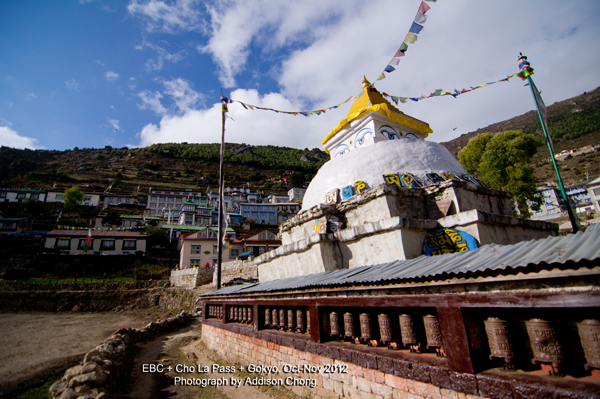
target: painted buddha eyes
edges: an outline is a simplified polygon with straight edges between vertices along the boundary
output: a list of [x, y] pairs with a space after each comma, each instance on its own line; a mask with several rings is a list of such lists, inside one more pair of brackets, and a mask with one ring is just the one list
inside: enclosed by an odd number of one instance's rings
[[373, 132], [370, 128], [363, 128], [356, 134], [354, 142], [354, 148], [357, 148], [361, 146], [372, 136]]
[[380, 133], [385, 137], [390, 140], [393, 140], [402, 138], [402, 134], [401, 132], [397, 132], [394, 128], [388, 125], [382, 125], [379, 129]]
[[342, 144], [337, 147], [336, 148], [333, 153], [334, 153], [334, 158], [340, 155], [350, 152], [350, 148], [346, 144]]

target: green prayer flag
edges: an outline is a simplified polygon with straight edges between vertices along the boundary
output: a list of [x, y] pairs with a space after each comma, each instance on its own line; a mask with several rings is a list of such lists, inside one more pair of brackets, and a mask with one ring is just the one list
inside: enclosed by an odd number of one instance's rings
[[400, 45], [399, 51], [404, 52], [408, 49], [408, 44], [404, 42]]

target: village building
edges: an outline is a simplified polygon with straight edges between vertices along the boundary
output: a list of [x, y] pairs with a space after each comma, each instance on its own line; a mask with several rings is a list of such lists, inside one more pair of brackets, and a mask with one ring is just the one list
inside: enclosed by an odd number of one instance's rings
[[[80, 205], [96, 207], [100, 204], [101, 200], [102, 193], [91, 192], [83, 191], [84, 196]], [[46, 202], [50, 203], [52, 202], [56, 202], [65, 203], [63, 198], [64, 194], [64, 190], [62, 191], [48, 190], [46, 197]]]
[[[208, 267], [214, 267], [217, 262], [218, 249], [217, 236], [217, 228], [213, 227], [204, 227], [198, 230], [180, 235], [178, 239], [178, 247], [180, 254], [179, 269], [188, 269], [194, 267], [205, 267], [208, 263]], [[243, 252], [244, 244], [235, 239], [236, 235], [232, 229], [227, 229], [224, 242], [222, 263], [230, 260], [235, 259]]]
[[0, 235], [19, 234], [26, 230], [29, 224], [27, 218], [5, 218], [0, 215]]
[[102, 202], [101, 202], [104, 207], [118, 206], [123, 205], [138, 205], [138, 200], [136, 196], [128, 195], [121, 195], [109, 193], [104, 193]]
[[[88, 249], [87, 254], [100, 255], [132, 255], [138, 253], [144, 254], [146, 251], [146, 245], [147, 237], [144, 233], [136, 232], [109, 230], [93, 230], [92, 233], [91, 247]], [[45, 248], [55, 249], [66, 255], [83, 255], [85, 251], [85, 244], [88, 234], [88, 229], [81, 228], [77, 229], [55, 229], [48, 232], [45, 239]]]
[[304, 195], [306, 192], [306, 188], [293, 186], [288, 189], [288, 198], [289, 202], [300, 203], [302, 203]]
[[304, 385], [281, 383], [301, 397], [469, 397], [473, 398], [562, 397], [585, 398], [598, 393], [598, 383], [591, 370], [600, 369], [598, 335], [600, 231], [557, 237], [557, 224], [514, 218], [511, 194], [489, 189], [467, 173], [443, 146], [423, 140], [432, 132], [428, 125], [399, 111], [365, 80], [363, 88], [343, 122], [322, 142], [332, 159], [321, 168], [305, 193], [301, 213], [280, 226], [282, 246], [255, 259], [259, 282], [228, 287], [200, 295], [204, 319], [202, 329], [203, 342], [228, 362], [283, 367], [300, 359], [310, 367], [335, 367], [331, 373], [302, 374], [290, 376], [305, 379]]
[[46, 197], [46, 191], [44, 190], [20, 189], [2, 188], [0, 190], [0, 202], [21, 202], [28, 199], [32, 199], [40, 201], [45, 203]]

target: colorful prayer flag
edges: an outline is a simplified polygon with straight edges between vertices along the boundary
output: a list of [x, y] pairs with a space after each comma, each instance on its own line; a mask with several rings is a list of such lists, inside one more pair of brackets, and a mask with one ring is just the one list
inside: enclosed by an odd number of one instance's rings
[[414, 19], [414, 23], [415, 22], [422, 25], [423, 24], [427, 21], [427, 15], [420, 11], [418, 11]]
[[404, 42], [409, 43], [414, 43], [417, 41], [418, 37], [417, 35], [411, 32], [408, 32], [404, 40]]
[[400, 47], [398, 51], [402, 52], [406, 52], [408, 49], [408, 44], [404, 42], [403, 42]]
[[429, 9], [430, 11], [430, 6], [425, 3], [422, 1], [421, 3], [418, 11], [422, 12], [424, 15]]
[[406, 55], [404, 51], [402, 51], [398, 50], [394, 56], [395, 58], [398, 57], [402, 57]]
[[381, 80], [386, 78], [385, 73], [382, 72], [381, 75], [375, 80]]
[[390, 73], [394, 71], [396, 69], [393, 66], [389, 65], [387, 65], [385, 69], [385, 73], [386, 72]]
[[394, 58], [390, 61], [389, 65], [398, 65], [400, 63], [400, 59], [398, 58]]
[[413, 22], [410, 29], [409, 28], [409, 32], [416, 34], [419, 34], [423, 28], [423, 26], [415, 22]]

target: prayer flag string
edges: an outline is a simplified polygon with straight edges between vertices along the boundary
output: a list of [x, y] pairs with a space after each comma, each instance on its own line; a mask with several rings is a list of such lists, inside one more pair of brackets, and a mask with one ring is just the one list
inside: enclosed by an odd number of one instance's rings
[[[514, 73], [502, 79], [481, 84], [460, 90], [454, 89], [454, 91], [447, 91], [443, 89], [437, 89], [433, 91], [428, 95], [414, 96], [400, 96], [390, 95], [385, 92], [380, 93], [385, 97], [391, 99], [397, 106], [399, 102], [404, 103], [411, 101], [417, 102], [428, 98], [442, 96], [451, 96], [455, 98], [463, 94], [488, 86], [501, 82], [507, 82], [515, 76], [519, 75], [519, 73]], [[253, 105], [237, 100], [229, 99], [229, 103], [238, 103], [242, 105], [245, 110], [264, 110], [271, 111], [282, 114], [310, 116], [313, 115], [320, 115], [324, 113], [328, 110], [335, 109], [355, 98], [359, 96], [351, 96], [346, 100], [336, 105], [317, 110], [305, 111], [284, 111], [266, 107], [261, 107]]]

